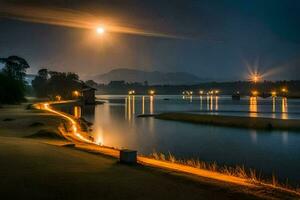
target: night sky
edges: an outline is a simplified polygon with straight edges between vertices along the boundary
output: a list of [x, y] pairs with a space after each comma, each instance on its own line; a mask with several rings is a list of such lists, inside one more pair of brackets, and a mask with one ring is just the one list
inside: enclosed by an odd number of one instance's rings
[[[249, 69], [256, 69], [265, 75], [265, 79], [275, 80], [282, 79], [299, 79], [300, 71], [300, 1], [296, 0], [206, 0], [184, 0], [180, 1], [154, 0], [150, 1], [142, 0], [132, 0], [82, 1], [74, 0], [56, 1], [46, 4], [41, 1], [0, 1], [0, 58], [14, 54], [21, 56], [28, 60], [31, 66], [30, 73], [34, 73], [40, 68], [46, 67], [54, 70], [78, 72], [82, 77], [103, 73], [116, 68], [129, 68], [147, 70], [156, 70], [168, 72], [177, 71], [189, 72], [204, 78], [211, 78], [218, 81], [225, 80], [246, 79]], [[119, 24], [159, 34], [150, 36], [117, 32], [107, 32], [102, 36], [96, 35], [95, 31], [89, 28], [54, 25], [48, 24], [45, 20], [41, 23], [36, 23], [31, 20], [22, 21], [22, 12], [16, 20], [16, 12], [8, 13], [5, 9], [7, 5], [12, 6], [32, 6], [36, 9], [60, 10], [60, 13], [76, 13], [76, 17], [81, 21], [85, 18], [80, 15], [89, 15], [102, 21]], [[65, 19], [65, 15], [55, 14], [58, 18]], [[160, 34], [171, 37], [159, 37]]]

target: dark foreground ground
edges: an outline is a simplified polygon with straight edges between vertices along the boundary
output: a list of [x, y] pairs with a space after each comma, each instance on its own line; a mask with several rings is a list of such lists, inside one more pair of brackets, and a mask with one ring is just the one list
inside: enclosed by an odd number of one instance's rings
[[50, 138], [35, 138], [35, 139], [24, 137], [45, 129], [49, 130], [59, 124], [61, 120], [47, 114], [29, 110], [25, 110], [23, 106], [17, 106], [0, 109], [0, 195], [1, 199], [186, 199], [281, 199], [295, 199], [296, 197], [286, 195], [260, 189], [256, 189], [233, 185], [199, 177], [192, 177], [188, 175], [142, 166], [128, 166], [119, 164], [116, 159], [104, 156], [88, 153], [71, 147], [59, 146], [67, 141]]

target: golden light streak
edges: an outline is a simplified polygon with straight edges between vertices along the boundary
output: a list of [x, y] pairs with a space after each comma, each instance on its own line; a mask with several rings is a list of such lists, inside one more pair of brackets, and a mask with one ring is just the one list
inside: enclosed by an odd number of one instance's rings
[[[250, 187], [257, 187], [257, 185], [256, 185], [247, 179], [237, 177], [224, 174], [203, 169], [201, 169], [181, 164], [165, 161], [157, 160], [143, 156], [137, 156], [138, 163], [148, 166], [156, 167], [173, 171], [181, 172], [190, 174], [202, 177], [211, 178], [209, 179], [217, 180], [228, 183], [232, 183], [240, 185], [242, 185]], [[101, 146], [81, 145], [80, 148], [85, 150], [92, 151], [90, 150], [95, 151], [96, 150], [101, 153], [107, 155], [117, 158], [119, 158], [120, 153], [119, 150], [105, 147]]]
[[210, 102], [210, 98], [208, 94], [207, 96], [206, 102], [207, 106], [207, 111], [208, 111], [210, 107], [209, 106]]
[[184, 165], [163, 161], [156, 160], [149, 158], [138, 156], [138, 161], [145, 165], [155, 166], [158, 167], [170, 170], [174, 170], [191, 174], [201, 176], [207, 177], [222, 181], [238, 184], [240, 185], [253, 186], [250, 182], [245, 179], [227, 175], [216, 172], [200, 169]]
[[135, 114], [135, 96], [132, 96], [132, 114]]
[[145, 96], [142, 96], [142, 114], [145, 114]]
[[[153, 31], [145, 30], [142, 28], [131, 26], [127, 24], [114, 23], [106, 19], [101, 21], [98, 17], [89, 13], [76, 10], [59, 8], [53, 7], [41, 7], [20, 5], [6, 4], [1, 3], [0, 8], [0, 12], [1, 16], [12, 19], [23, 21], [61, 26], [75, 28], [97, 30], [97, 33], [111, 32], [115, 33], [128, 34], [151, 37], [157, 37], [173, 39], [186, 39], [183, 37], [165, 33], [161, 33]], [[103, 24], [105, 28], [99, 29], [99, 24]]]
[[75, 120], [71, 117], [67, 115], [62, 112], [57, 111], [53, 109], [49, 106], [49, 103], [44, 103], [42, 107], [41, 108], [47, 111], [55, 114], [60, 116], [64, 118], [71, 123], [71, 127], [73, 135], [75, 135], [79, 140], [87, 143], [91, 143], [95, 144], [92, 140], [88, 139], [81, 135], [78, 131], [78, 126], [79, 126]]
[[131, 98], [132, 97], [128, 96], [128, 113], [127, 111], [128, 115], [128, 120], [131, 120]]
[[210, 95], [210, 111], [213, 111], [213, 97], [214, 96]]
[[257, 117], [257, 110], [258, 112], [257, 105], [257, 97], [250, 97], [250, 102], [249, 106], [250, 105], [249, 109], [250, 113], [250, 117]]
[[104, 143], [104, 138], [103, 129], [101, 126], [96, 129], [95, 127], [96, 134], [93, 135], [95, 143], [95, 144], [99, 145], [103, 145]]
[[127, 119], [128, 111], [128, 105], [127, 107], [128, 103], [128, 100], [126, 96], [125, 101], [125, 119]]
[[282, 100], [282, 119], [288, 119], [288, 102], [286, 97], [283, 97]]
[[219, 108], [218, 101], [219, 97], [217, 95], [215, 98], [215, 110], [217, 111]]
[[272, 99], [272, 112], [275, 113], [276, 111], [276, 99], [274, 96]]
[[78, 119], [81, 118], [81, 107], [79, 106], [74, 106], [74, 117]]
[[154, 112], [154, 96], [150, 96], [150, 114], [153, 114]]
[[203, 96], [201, 94], [200, 99], [200, 110], [204, 109], [203, 108]]

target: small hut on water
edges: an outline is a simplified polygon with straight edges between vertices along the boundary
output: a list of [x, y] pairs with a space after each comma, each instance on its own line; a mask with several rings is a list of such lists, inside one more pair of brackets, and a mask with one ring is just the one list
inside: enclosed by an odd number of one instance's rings
[[88, 105], [92, 105], [96, 103], [95, 98], [95, 93], [96, 89], [86, 85], [84, 85], [80, 92], [81, 92], [81, 97], [83, 104]]

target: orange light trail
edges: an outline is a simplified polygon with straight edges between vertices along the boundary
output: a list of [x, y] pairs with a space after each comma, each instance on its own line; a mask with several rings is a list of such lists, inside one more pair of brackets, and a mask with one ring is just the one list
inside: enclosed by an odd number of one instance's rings
[[44, 103], [41, 105], [44, 105], [39, 107], [44, 110], [45, 110], [60, 116], [64, 118], [71, 123], [72, 131], [75, 136], [80, 140], [87, 143], [91, 143], [95, 144], [94, 142], [88, 139], [87, 139], [78, 132], [78, 125], [76, 121], [71, 117], [61, 112], [57, 111], [53, 109], [49, 106], [49, 103]]
[[145, 165], [147, 165], [166, 169], [178, 171], [195, 175], [214, 179], [215, 180], [237, 184], [247, 186], [254, 186], [254, 184], [251, 184], [248, 180], [241, 178], [227, 175], [216, 172], [200, 169], [180, 164], [169, 162], [161, 161], [149, 158], [138, 156], [138, 161]]
[[[261, 182], [260, 181], [258, 185], [250, 180], [245, 178], [235, 177], [237, 176], [228, 175], [217, 172], [197, 168], [181, 164], [166, 161], [162, 161], [149, 158], [142, 156], [138, 156], [137, 159], [140, 164], [148, 166], [156, 167], [168, 170], [186, 173], [202, 177], [210, 178], [214, 180], [241, 185], [249, 187], [259, 187], [259, 185], [275, 188], [288, 192], [290, 192], [299, 195], [299, 193], [288, 189]], [[71, 117], [61, 112], [59, 112], [51, 108], [48, 103], [42, 103], [38, 104], [34, 104], [36, 108], [43, 109], [50, 112], [58, 115], [66, 119], [71, 122], [73, 129], [75, 137], [76, 136], [84, 142], [88, 144], [79, 144], [75, 146], [80, 149], [96, 151], [102, 154], [108, 155], [117, 158], [120, 156], [119, 150], [97, 145], [88, 145], [91, 144], [97, 144], [85, 138], [79, 133], [77, 131], [77, 124], [75, 120]]]

